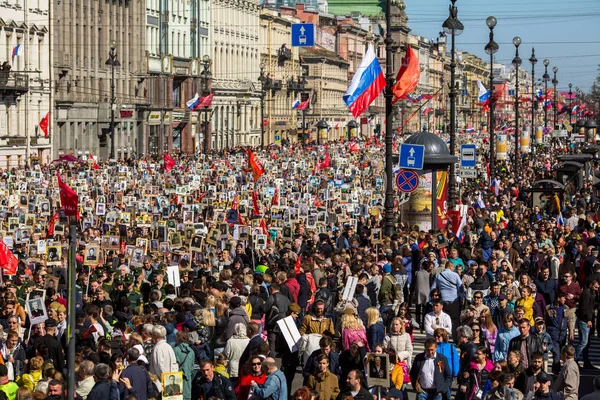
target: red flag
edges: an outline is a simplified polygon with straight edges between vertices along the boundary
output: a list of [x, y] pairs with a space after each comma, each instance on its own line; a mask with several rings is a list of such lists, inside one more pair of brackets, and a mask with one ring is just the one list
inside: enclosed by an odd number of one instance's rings
[[245, 220], [243, 218], [242, 214], [239, 213], [239, 210], [237, 210], [238, 212], [238, 224], [240, 225], [244, 225], [242, 226], [246, 225]]
[[264, 173], [264, 169], [260, 161], [256, 156], [251, 150], [246, 150], [248, 157], [248, 159], [249, 165], [252, 170], [253, 176], [255, 183]]
[[200, 98], [199, 101], [198, 105], [193, 109], [196, 110], [203, 108], [207, 108], [211, 106], [214, 95], [213, 93], [212, 93], [208, 95]]
[[326, 153], [325, 159], [322, 162], [318, 164], [318, 170], [322, 170], [330, 167], [330, 157], [329, 153]]
[[305, 101], [300, 103], [296, 108], [298, 110], [303, 111], [307, 109], [309, 107], [310, 103], [310, 97]]
[[90, 159], [92, 162], [92, 169], [96, 170], [100, 169], [99, 165], [97, 163], [94, 158], [92, 154], [90, 152]]
[[164, 155], [164, 168], [167, 172], [173, 169], [176, 164], [176, 163], [172, 158], [171, 156], [166, 153]]
[[546, 101], [547, 100], [552, 98], [554, 92], [554, 88], [550, 88], [550, 90], [549, 88], [546, 94], [545, 97]]
[[275, 188], [275, 192], [273, 198], [272, 196], [272, 200], [271, 204], [274, 205], [279, 205], [279, 193], [278, 188]]
[[354, 142], [349, 146], [349, 151], [352, 153], [358, 153], [360, 150], [358, 143]]
[[44, 133], [44, 137], [48, 137], [49, 131], [48, 132], [49, 122], [49, 116], [50, 112], [49, 111], [39, 123], [39, 127]]
[[301, 257], [300, 254], [297, 258], [294, 269], [296, 275], [300, 273], [301, 263]]
[[255, 215], [260, 215], [260, 212], [258, 200], [258, 194], [256, 190], [254, 190], [252, 194], [253, 213]]
[[260, 228], [262, 229], [263, 235], [264, 233], [267, 237], [267, 243], [271, 242], [270, 241], [269, 229], [268, 231], [268, 229], [265, 221], [264, 218], [262, 218], [260, 224]]
[[60, 192], [61, 205], [64, 211], [66, 216], [78, 217], [78, 195], [66, 184], [62, 180], [57, 170], [57, 175]]
[[396, 77], [396, 83], [392, 89], [394, 96], [393, 103], [397, 102], [402, 97], [414, 91], [418, 83], [420, 76], [420, 68], [418, 60], [411, 46], [409, 46], [402, 61], [402, 65]]
[[17, 271], [18, 264], [18, 260], [11, 251], [6, 245], [3, 241], [0, 241], [0, 268], [2, 268], [7, 275], [16, 275]]
[[52, 236], [54, 234], [54, 230], [55, 224], [58, 220], [59, 218], [59, 214], [57, 211], [53, 216], [49, 222], [48, 227], [47, 234], [48, 236]]

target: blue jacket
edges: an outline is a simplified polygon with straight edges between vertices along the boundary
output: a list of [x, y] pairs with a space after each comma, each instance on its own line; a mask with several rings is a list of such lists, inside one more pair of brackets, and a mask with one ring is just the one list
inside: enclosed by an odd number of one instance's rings
[[101, 380], [96, 383], [88, 395], [86, 399], [93, 400], [119, 400], [120, 398], [119, 390], [116, 384], [111, 382], [107, 380]]
[[288, 391], [287, 387], [286, 378], [282, 371], [278, 370], [268, 376], [264, 384], [256, 386], [252, 386], [252, 390], [253, 394], [261, 398], [265, 399], [270, 398], [274, 400], [288, 400]]
[[505, 329], [501, 329], [498, 334], [496, 340], [494, 347], [494, 352], [493, 359], [495, 362], [505, 360], [508, 354], [510, 340], [520, 335], [519, 329], [515, 325], [509, 332]]
[[567, 336], [568, 319], [567, 312], [568, 307], [564, 306], [556, 306], [552, 304], [547, 307], [546, 314], [547, 315], [546, 319], [547, 333], [549, 334], [553, 341], [562, 342]]
[[460, 357], [457, 348], [452, 344], [445, 342], [438, 343], [436, 352], [443, 355], [447, 358], [450, 369], [453, 377], [455, 377], [458, 375], [460, 367]]
[[[121, 377], [128, 378], [130, 381], [132, 388], [132, 392], [134, 392], [138, 400], [145, 400], [149, 397], [154, 397], [155, 388], [147, 371], [141, 367], [136, 363], [127, 366], [127, 368], [122, 372]], [[122, 396], [124, 399], [130, 392], [122, 386], [120, 387]]]
[[369, 346], [370, 349], [374, 349], [376, 344], [382, 344], [384, 340], [385, 336], [385, 330], [384, 326], [382, 322], [378, 322], [368, 327], [366, 333]]

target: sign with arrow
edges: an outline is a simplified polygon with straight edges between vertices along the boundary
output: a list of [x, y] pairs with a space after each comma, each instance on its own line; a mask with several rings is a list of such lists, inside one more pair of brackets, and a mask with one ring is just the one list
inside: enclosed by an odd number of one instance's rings
[[403, 169], [422, 170], [424, 163], [424, 146], [416, 144], [407, 144], [403, 143], [400, 147], [399, 160], [399, 167]]
[[292, 44], [293, 47], [313, 47], [315, 44], [315, 28], [314, 24], [308, 23], [300, 23], [296, 24], [292, 24], [291, 28]]

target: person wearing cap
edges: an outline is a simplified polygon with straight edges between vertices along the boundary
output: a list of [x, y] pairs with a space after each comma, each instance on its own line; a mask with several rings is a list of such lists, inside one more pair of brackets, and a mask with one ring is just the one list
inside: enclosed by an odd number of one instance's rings
[[56, 370], [62, 372], [65, 367], [64, 355], [62, 346], [56, 338], [57, 328], [57, 322], [52, 319], [47, 319], [45, 322], [46, 334], [42, 337], [36, 340], [36, 346], [39, 346], [39, 344], [43, 344], [47, 347], [48, 351], [46, 360], [51, 360]]
[[564, 398], [562, 396], [552, 389], [552, 380], [551, 376], [544, 372], [542, 372], [537, 375], [536, 380], [534, 387], [534, 393], [529, 395], [525, 394], [525, 400], [561, 400]]
[[384, 274], [379, 292], [378, 299], [380, 306], [380, 311], [381, 315], [385, 315], [388, 309], [393, 308], [394, 302], [399, 301], [400, 296], [396, 288], [397, 284], [396, 279], [391, 273], [392, 271], [392, 267], [390, 263], [385, 263], [382, 268]]

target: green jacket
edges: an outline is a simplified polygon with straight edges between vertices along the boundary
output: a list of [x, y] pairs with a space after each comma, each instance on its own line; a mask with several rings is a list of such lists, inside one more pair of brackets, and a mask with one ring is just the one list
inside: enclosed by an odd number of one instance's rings
[[190, 400], [192, 391], [192, 383], [196, 372], [194, 368], [195, 362], [195, 352], [187, 343], [180, 343], [174, 347], [175, 356], [183, 376], [183, 396], [184, 400]]

